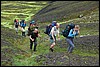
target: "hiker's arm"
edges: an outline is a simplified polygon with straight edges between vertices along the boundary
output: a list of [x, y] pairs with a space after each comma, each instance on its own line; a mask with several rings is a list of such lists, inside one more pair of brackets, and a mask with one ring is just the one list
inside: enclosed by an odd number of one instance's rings
[[31, 38], [31, 36], [30, 34], [30, 38], [33, 42], [35, 40]]
[[30, 34], [30, 36], [31, 41], [32, 39]]
[[41, 38], [41, 35], [39, 33], [38, 36], [39, 37]]
[[77, 34], [78, 36], [80, 32], [79, 29], [74, 29], [74, 32], [78, 33]]
[[25, 26], [26, 28], [26, 23]]
[[58, 29], [58, 40], [60, 40], [60, 36], [59, 33], [60, 33]]
[[54, 34], [54, 26], [51, 31], [51, 34], [54, 41], [55, 41]]
[[75, 36], [79, 35], [79, 29], [73, 31], [77, 33], [76, 34]]
[[75, 36], [77, 33], [76, 32], [72, 33], [74, 31], [71, 29], [68, 36], [71, 37]]
[[55, 32], [52, 32], [52, 37], [55, 42], [54, 33]]
[[38, 38], [39, 36], [41, 39], [41, 35], [39, 33], [40, 33], [38, 29]]

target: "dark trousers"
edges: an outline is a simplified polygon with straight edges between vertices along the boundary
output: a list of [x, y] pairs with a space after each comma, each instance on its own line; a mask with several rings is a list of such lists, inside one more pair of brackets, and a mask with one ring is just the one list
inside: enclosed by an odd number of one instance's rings
[[32, 49], [33, 43], [34, 41], [34, 51], [36, 51], [37, 42], [36, 38], [33, 42], [30, 38], [30, 49]]
[[[25, 36], [25, 32], [22, 32], [22, 36]], [[25, 27], [22, 28], [25, 29]]]
[[15, 25], [15, 28], [18, 28], [18, 25]]
[[25, 32], [22, 32], [22, 36], [25, 36]]

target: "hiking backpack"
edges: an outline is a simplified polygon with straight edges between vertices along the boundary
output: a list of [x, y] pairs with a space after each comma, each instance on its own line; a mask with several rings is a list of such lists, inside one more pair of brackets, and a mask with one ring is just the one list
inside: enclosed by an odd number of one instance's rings
[[26, 27], [26, 22], [21, 22], [20, 25], [22, 27]]
[[46, 29], [44, 33], [48, 35], [50, 34], [52, 27], [56, 26], [56, 22], [52, 22], [50, 25], [46, 26]]
[[62, 30], [62, 34], [64, 37], [68, 37], [70, 30], [74, 28], [75, 26], [75, 24], [71, 23], [70, 24], [69, 23], [63, 31]]

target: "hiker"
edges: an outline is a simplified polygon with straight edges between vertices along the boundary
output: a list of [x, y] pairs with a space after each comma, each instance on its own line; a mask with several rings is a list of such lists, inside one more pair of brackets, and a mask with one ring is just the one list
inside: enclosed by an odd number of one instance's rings
[[52, 28], [52, 27], [56, 26], [56, 23], [58, 22], [54, 21], [52, 23], [47, 26], [46, 25], [46, 29], [44, 33], [48, 35], [49, 37], [50, 32]]
[[53, 49], [56, 43], [56, 35], [58, 35], [58, 40], [60, 40], [59, 34], [59, 30], [60, 24], [58, 23], [56, 23], [56, 26], [52, 27], [52, 28], [49, 35], [50, 37], [51, 47], [50, 45], [50, 49], [53, 53]]
[[37, 37], [41, 36], [37, 33], [39, 33], [38, 29], [35, 28], [30, 34], [29, 39], [30, 37], [30, 49], [32, 50], [33, 42], [34, 44], [34, 50], [33, 51], [36, 51], [37, 41]]
[[26, 35], [30, 36], [30, 34], [35, 28], [38, 29], [37, 25], [35, 21], [33, 22], [34, 21], [30, 22], [30, 24], [28, 28], [28, 34]]
[[14, 21], [14, 22], [16, 33], [18, 33], [18, 30], [19, 22], [16, 18]]
[[22, 31], [22, 36], [26, 37], [24, 36], [27, 36], [25, 34], [25, 30], [26, 24], [25, 20], [22, 20], [20, 23], [20, 24]]
[[75, 28], [71, 29], [69, 32], [68, 37], [66, 37], [66, 40], [69, 45], [68, 48], [68, 53], [72, 53], [73, 50], [75, 46], [74, 45], [73, 41], [74, 37], [78, 35], [79, 33], [79, 29], [80, 29], [79, 25], [75, 25]]

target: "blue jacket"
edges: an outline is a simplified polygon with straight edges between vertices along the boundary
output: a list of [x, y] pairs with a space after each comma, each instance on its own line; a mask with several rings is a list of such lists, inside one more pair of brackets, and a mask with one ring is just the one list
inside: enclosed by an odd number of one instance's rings
[[71, 29], [68, 35], [68, 37], [70, 37], [75, 38], [73, 37], [78, 35], [78, 34], [77, 30], [75, 33], [73, 33], [73, 29]]

